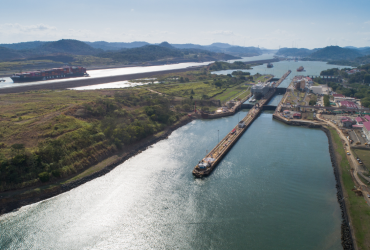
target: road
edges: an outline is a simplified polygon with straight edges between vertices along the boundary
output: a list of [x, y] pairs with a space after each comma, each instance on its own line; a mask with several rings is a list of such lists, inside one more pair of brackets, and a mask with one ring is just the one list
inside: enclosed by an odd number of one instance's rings
[[[359, 165], [356, 159], [353, 154], [347, 155], [347, 157], [351, 167], [351, 169], [353, 169], [352, 175], [357, 183], [357, 189], [358, 187], [362, 190], [364, 197], [364, 198], [368, 205], [370, 206], [370, 200], [367, 195], [370, 195], [368, 186], [362, 182], [363, 181], [359, 178], [358, 173], [362, 173], [361, 169], [360, 171], [359, 169]], [[317, 117], [319, 120], [330, 126], [336, 130], [342, 140], [343, 141], [348, 142], [344, 146], [345, 151], [347, 151], [351, 152], [351, 150], [349, 144], [346, 137], [340, 129], [333, 123], [329, 120], [328, 121], [322, 118], [321, 119], [321, 114], [318, 114]]]

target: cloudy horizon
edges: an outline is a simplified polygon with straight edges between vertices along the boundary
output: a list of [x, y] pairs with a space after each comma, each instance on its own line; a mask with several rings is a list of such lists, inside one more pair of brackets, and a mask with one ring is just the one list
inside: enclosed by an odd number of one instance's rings
[[14, 43], [32, 41], [53, 41], [63, 39], [75, 39], [83, 41], [131, 42], [136, 41], [143, 41], [151, 43], [159, 43], [166, 41], [170, 43], [181, 44], [189, 43], [207, 45], [217, 42], [228, 43], [232, 45], [262, 47], [270, 49], [277, 49], [281, 47], [310, 48], [319, 48], [333, 45], [363, 47], [370, 46], [370, 17], [366, 14], [370, 7], [370, 1], [356, 0], [351, 2], [339, 1], [323, 1], [313, 0], [309, 2], [298, 0], [294, 1], [288, 0], [277, 1], [269, 0], [250, 0], [212, 1], [204, 0], [200, 1], [138, 0], [134, 2], [109, 0], [103, 2], [95, 0], [88, 1], [84, 0], [78, 2], [67, 0], [62, 3], [42, 0], [27, 1], [13, 0], [3, 5], [3, 22], [0, 26], [0, 43]]

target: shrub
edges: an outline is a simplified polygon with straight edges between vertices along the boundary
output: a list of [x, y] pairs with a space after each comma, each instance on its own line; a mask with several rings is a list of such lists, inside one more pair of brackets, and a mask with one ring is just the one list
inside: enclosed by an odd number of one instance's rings
[[49, 181], [49, 179], [50, 177], [48, 172], [43, 172], [38, 175], [41, 182], [45, 182]]
[[[61, 175], [59, 170], [53, 170], [52, 173], [53, 176], [59, 178], [60, 176]], [[45, 171], [44, 173], [46, 173]]]

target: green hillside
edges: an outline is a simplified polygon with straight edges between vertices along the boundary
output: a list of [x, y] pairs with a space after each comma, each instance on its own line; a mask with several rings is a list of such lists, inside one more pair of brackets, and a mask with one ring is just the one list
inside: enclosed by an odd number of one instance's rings
[[361, 53], [354, 49], [342, 48], [338, 46], [329, 46], [322, 49], [320, 49], [313, 53], [309, 56], [310, 59], [321, 60], [350, 60], [362, 56]]
[[94, 48], [84, 42], [79, 41], [77, 40], [63, 39], [58, 41], [45, 43], [45, 44], [38, 48], [37, 48], [35, 52], [42, 53], [65, 53], [79, 55], [93, 55], [98, 53], [102, 51]]

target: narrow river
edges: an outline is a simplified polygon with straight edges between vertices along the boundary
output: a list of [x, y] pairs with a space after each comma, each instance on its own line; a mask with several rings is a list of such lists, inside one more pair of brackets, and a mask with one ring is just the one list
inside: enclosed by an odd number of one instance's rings
[[[335, 181], [329, 155], [327, 136], [320, 130], [288, 126], [272, 119], [272, 113], [264, 112], [246, 132], [220, 164], [209, 178], [194, 179], [191, 172], [197, 162], [217, 143], [219, 130], [220, 138], [226, 135], [237, 122], [239, 115], [215, 120], [197, 120], [173, 132], [171, 136], [122, 164], [108, 174], [61, 195], [39, 203], [24, 207], [18, 211], [0, 216], [0, 249], [187, 249], [305, 249], [341, 249], [340, 238], [341, 214], [336, 198]], [[243, 109], [240, 113], [240, 118], [248, 112]]]

